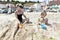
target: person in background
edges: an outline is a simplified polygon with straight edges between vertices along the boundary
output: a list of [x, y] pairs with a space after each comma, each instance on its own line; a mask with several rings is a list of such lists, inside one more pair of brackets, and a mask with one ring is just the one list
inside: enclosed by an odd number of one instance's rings
[[11, 8], [11, 6], [7, 6], [8, 10], [8, 12], [6, 13], [11, 14], [12, 13]]
[[11, 10], [13, 14], [16, 10], [16, 6], [12, 4], [11, 6]]

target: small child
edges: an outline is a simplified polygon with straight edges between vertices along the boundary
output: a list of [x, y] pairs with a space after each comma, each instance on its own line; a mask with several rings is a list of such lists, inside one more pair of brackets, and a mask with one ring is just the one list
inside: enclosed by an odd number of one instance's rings
[[47, 15], [46, 11], [43, 11], [41, 14], [40, 20], [37, 20], [40, 22], [38, 24], [41, 26], [39, 27], [46, 30], [48, 28], [45, 26], [49, 25], [47, 26], [51, 25], [48, 23], [48, 19], [44, 17], [48, 16]]
[[48, 33], [50, 27], [48, 26], [52, 26], [48, 23], [48, 18], [46, 18], [47, 14], [46, 11], [43, 11], [41, 14], [39, 20], [38, 18], [39, 23], [38, 21], [39, 27], [40, 28], [42, 29], [39, 30], [42, 35], [43, 38], [48, 35], [49, 31]]

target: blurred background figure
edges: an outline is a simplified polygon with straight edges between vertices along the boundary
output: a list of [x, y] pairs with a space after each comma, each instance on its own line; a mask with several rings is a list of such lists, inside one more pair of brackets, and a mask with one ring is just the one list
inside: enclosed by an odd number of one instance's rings
[[16, 9], [17, 8], [13, 5], [9, 5], [11, 6], [7, 6], [7, 8], [8, 12], [6, 13], [10, 14], [14, 13], [14, 12]]
[[7, 6], [8, 12], [6, 13], [11, 14], [11, 7], [9, 6]]

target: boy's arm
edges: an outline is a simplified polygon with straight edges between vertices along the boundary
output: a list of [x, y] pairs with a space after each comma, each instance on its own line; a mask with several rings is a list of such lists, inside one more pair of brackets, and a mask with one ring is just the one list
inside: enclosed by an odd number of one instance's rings
[[46, 26], [48, 23], [48, 19], [46, 17], [45, 22]]
[[49, 26], [50, 26], [52, 25], [48, 23], [48, 19], [46, 18], [45, 24]]

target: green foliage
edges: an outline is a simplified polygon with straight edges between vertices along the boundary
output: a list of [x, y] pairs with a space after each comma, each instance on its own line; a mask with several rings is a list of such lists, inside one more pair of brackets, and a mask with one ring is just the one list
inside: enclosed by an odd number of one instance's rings
[[21, 3], [23, 5], [27, 3], [40, 3], [39, 1], [37, 2], [33, 2], [31, 1], [27, 2], [27, 1], [23, 2], [15, 1], [14, 0], [12, 1], [14, 4], [15, 6], [17, 3]]
[[16, 4], [21, 2], [17, 1], [13, 1], [14, 5], [16, 5]]
[[25, 3], [27, 2], [26, 0]]
[[36, 2], [39, 3], [39, 1]]
[[9, 0], [6, 1], [9, 2]]

